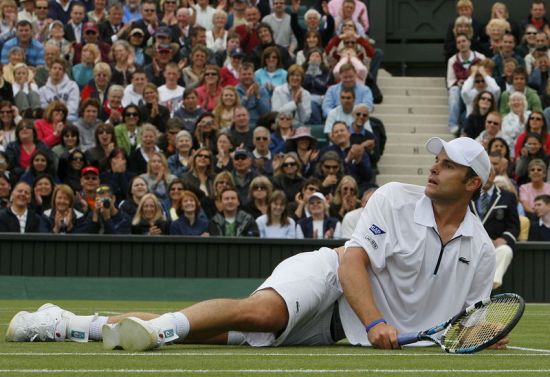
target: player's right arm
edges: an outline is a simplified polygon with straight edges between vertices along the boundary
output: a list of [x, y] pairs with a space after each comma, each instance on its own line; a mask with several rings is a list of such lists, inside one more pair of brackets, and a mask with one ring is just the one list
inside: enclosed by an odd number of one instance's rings
[[[340, 281], [345, 297], [356, 314], [363, 324], [365, 326], [383, 317], [376, 304], [372, 293], [372, 289], [368, 272], [368, 268], [370, 261], [367, 253], [360, 247], [349, 247], [345, 249], [343, 247], [338, 250], [340, 259], [339, 274]], [[397, 340], [397, 331], [394, 327], [382, 322], [371, 328], [368, 332], [368, 337], [369, 341], [374, 347], [386, 349], [399, 348]]]

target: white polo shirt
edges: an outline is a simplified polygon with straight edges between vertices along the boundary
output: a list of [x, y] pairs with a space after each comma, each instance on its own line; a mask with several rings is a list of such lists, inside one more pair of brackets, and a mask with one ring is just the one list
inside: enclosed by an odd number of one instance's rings
[[[350, 241], [346, 242], [346, 247], [355, 246], [361, 247], [368, 253], [370, 261], [369, 274], [375, 301], [387, 322], [402, 332], [412, 332], [428, 329], [452, 317], [465, 307], [490, 295], [495, 268], [495, 254], [493, 245], [479, 219], [469, 210], [453, 238], [443, 247], [438, 234], [431, 201], [424, 193], [425, 187], [391, 182], [377, 190], [369, 200]], [[339, 301], [340, 315], [347, 338], [353, 344], [369, 345], [366, 330], [343, 295]]]

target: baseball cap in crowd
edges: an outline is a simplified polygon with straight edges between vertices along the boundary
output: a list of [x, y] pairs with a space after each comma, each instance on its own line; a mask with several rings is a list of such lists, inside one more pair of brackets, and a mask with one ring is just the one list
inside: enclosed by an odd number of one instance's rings
[[155, 33], [155, 37], [161, 36], [170, 37], [171, 35], [171, 33], [170, 28], [169, 28], [165, 26], [160, 26]]
[[491, 164], [487, 153], [481, 144], [473, 139], [465, 137], [456, 138], [449, 142], [447, 142], [437, 137], [431, 137], [426, 144], [426, 148], [431, 154], [438, 155], [443, 148], [450, 160], [458, 164], [472, 168], [481, 179], [484, 185], [487, 181], [490, 174]]
[[238, 47], [237, 48], [233, 48], [230, 53], [230, 57], [238, 57], [243, 58], [245, 55], [242, 49]]
[[86, 166], [88, 167], [84, 167], [81, 171], [81, 176], [83, 176], [87, 174], [93, 174], [99, 176], [99, 171], [96, 167], [92, 166]]
[[322, 200], [324, 202], [326, 202], [325, 196], [320, 192], [315, 192], [309, 197], [308, 201], [310, 201], [314, 198], [316, 198]]
[[237, 148], [234, 153], [234, 158], [242, 156], [249, 157], [251, 156], [250, 152], [248, 150], [241, 148]]
[[144, 33], [142, 29], [138, 28], [135, 28], [131, 30], [130, 35], [139, 34], [143, 36], [144, 36]]
[[96, 33], [98, 32], [98, 28], [96, 23], [91, 21], [87, 21], [89, 22], [84, 23], [83, 28], [83, 32], [90, 31], [95, 31]]

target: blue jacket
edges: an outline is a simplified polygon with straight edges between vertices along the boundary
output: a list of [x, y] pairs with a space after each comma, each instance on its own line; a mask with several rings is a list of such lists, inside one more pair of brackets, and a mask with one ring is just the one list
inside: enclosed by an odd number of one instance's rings
[[265, 68], [259, 68], [255, 73], [255, 78], [256, 82], [261, 86], [259, 87], [265, 88], [265, 84], [269, 82], [275, 87], [287, 83], [287, 71], [281, 68], [277, 69], [272, 77], [269, 76]]
[[269, 92], [264, 87], [260, 87], [259, 93], [261, 97], [258, 99], [254, 96], [246, 98], [246, 90], [241, 83], [236, 88], [240, 98], [241, 105], [247, 109], [249, 113], [250, 124], [255, 125], [258, 118], [262, 115], [267, 113], [271, 111], [271, 105]]
[[199, 215], [196, 219], [193, 225], [190, 224], [188, 218], [182, 214], [176, 221], [172, 222], [170, 227], [169, 234], [172, 235], [178, 235], [199, 236], [203, 233], [207, 231], [209, 224], [207, 218]]
[[[341, 83], [330, 86], [325, 95], [322, 106], [323, 112], [323, 116], [326, 118], [330, 110], [340, 105], [340, 93], [342, 88], [342, 84]], [[367, 104], [370, 113], [373, 109], [373, 97], [371, 89], [367, 86], [362, 84], [355, 84], [354, 88], [355, 98], [355, 104]]]
[[[298, 226], [301, 227], [304, 238], [313, 238], [313, 217], [308, 217], [298, 221]], [[332, 217], [326, 217], [323, 221], [323, 237], [326, 232], [330, 229], [335, 229], [339, 219]]]

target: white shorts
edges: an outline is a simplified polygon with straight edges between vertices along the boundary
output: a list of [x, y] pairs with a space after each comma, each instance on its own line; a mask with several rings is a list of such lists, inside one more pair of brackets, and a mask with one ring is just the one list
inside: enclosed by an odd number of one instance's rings
[[285, 300], [289, 315], [289, 319], [286, 329], [277, 337], [275, 333], [267, 333], [249, 332], [243, 333], [245, 342], [252, 346], [309, 345], [329, 345], [335, 342], [331, 336], [330, 327], [335, 303], [342, 294], [337, 275], [338, 265], [338, 254], [331, 248], [322, 248], [317, 251], [302, 253], [287, 259], [280, 263], [274, 270], [272, 274], [255, 292], [269, 288], [273, 289]]

